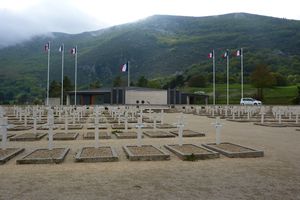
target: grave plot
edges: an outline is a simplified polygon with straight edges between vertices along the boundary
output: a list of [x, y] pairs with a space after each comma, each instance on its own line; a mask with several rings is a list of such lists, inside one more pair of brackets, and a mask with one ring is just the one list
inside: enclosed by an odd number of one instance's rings
[[137, 123], [137, 120], [135, 119], [128, 119], [128, 123]]
[[[36, 129], [38, 130], [49, 130], [49, 126], [47, 125], [43, 125], [45, 126], [41, 126]], [[54, 130], [58, 129], [58, 126], [54, 126], [52, 127], [53, 129]]]
[[[111, 136], [109, 132], [105, 131], [99, 131], [99, 139], [111, 139]], [[95, 139], [95, 132], [88, 132], [83, 135], [83, 139]]]
[[34, 141], [39, 140], [44, 137], [47, 133], [35, 133], [37, 134], [31, 133], [22, 133], [24, 134], [16, 135], [10, 138], [10, 141]]
[[[125, 129], [125, 124], [113, 124], [111, 125], [112, 129]], [[131, 127], [129, 126], [126, 128], [131, 129]]]
[[[205, 135], [205, 133], [198, 132], [190, 130], [183, 130], [183, 137], [204, 137]], [[178, 131], [170, 131], [170, 133], [175, 134], [177, 137], [178, 135]]]
[[166, 160], [170, 160], [170, 155], [167, 153], [151, 145], [144, 145], [140, 146], [123, 146], [123, 150], [124, 150], [127, 157], [130, 161], [149, 161]]
[[102, 146], [97, 148], [93, 147], [85, 147], [81, 148], [77, 154], [76, 153], [75, 160], [77, 162], [107, 162], [118, 161], [118, 157], [117, 154], [113, 148], [109, 146]]
[[265, 122], [263, 123], [254, 123], [254, 125], [264, 126], [269, 127], [287, 127], [287, 125], [280, 123], [282, 124], [278, 123]]
[[32, 126], [25, 126], [19, 125], [21, 126], [16, 126], [8, 128], [7, 130], [10, 131], [20, 131], [29, 130], [33, 128]]
[[118, 123], [118, 120], [116, 119], [107, 119], [108, 123], [112, 123], [113, 124]]
[[217, 143], [203, 144], [201, 145], [203, 146], [214, 151], [219, 152], [219, 153], [231, 158], [245, 158], [258, 157], [262, 157], [264, 156], [264, 152], [259, 150], [257, 150], [250, 148], [246, 147], [236, 144], [224, 142], [225, 143], [215, 144]]
[[[99, 124], [98, 129], [107, 129], [107, 125], [100, 125]], [[87, 129], [93, 129], [94, 130], [96, 128], [95, 125], [89, 125], [88, 124]]]
[[[10, 134], [7, 134], [6, 138], [7, 136], [7, 139], [12, 137], [16, 135], [17, 134], [13, 134], [9, 133]], [[2, 141], [2, 135], [0, 135], [0, 141]]]
[[[69, 130], [78, 130], [83, 128], [83, 125], [77, 124], [69, 124], [68, 127]], [[66, 128], [64, 127], [60, 128], [63, 130]]]
[[164, 138], [175, 137], [175, 135], [168, 132], [162, 131], [144, 131], [143, 133], [147, 136], [153, 138]]
[[124, 131], [116, 131], [118, 132], [113, 132], [116, 136], [118, 139], [130, 139], [137, 138], [137, 133], [133, 131], [129, 131], [125, 132], [126, 131], [122, 132]]
[[[154, 123], [154, 120], [149, 118], [143, 118], [143, 122], [150, 123]], [[161, 121], [160, 120], [156, 120], [156, 123], [161, 123]]]
[[58, 132], [60, 133], [55, 133], [53, 136], [53, 140], [74, 140], [78, 137], [79, 133], [71, 132], [68, 133], [64, 132]]
[[176, 126], [169, 124], [157, 124], [156, 127], [162, 129], [176, 128]]
[[6, 149], [0, 149], [0, 164], [4, 164], [9, 160], [19, 154], [25, 150], [22, 148], [8, 148]]
[[200, 146], [192, 144], [183, 144], [181, 145], [175, 144], [173, 145], [165, 145], [165, 147], [179, 157], [180, 159], [188, 161], [202, 160], [206, 159], [219, 158], [219, 153], [216, 152]]
[[24, 125], [24, 122], [23, 121], [15, 120], [11, 121], [13, 120], [9, 120], [9, 124], [18, 125]]
[[68, 148], [53, 148], [52, 150], [46, 149], [37, 149], [24, 156], [23, 158], [16, 160], [17, 164], [48, 164], [53, 163], [57, 164], [63, 162], [65, 157], [70, 149]]

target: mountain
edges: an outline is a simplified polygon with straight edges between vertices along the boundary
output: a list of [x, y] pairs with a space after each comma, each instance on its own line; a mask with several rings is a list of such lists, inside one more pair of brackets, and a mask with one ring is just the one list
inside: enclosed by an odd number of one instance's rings
[[[0, 102], [31, 96], [41, 99], [45, 94], [47, 71], [47, 54], [43, 50], [44, 45], [47, 41], [51, 41], [50, 79], [59, 81], [61, 76], [61, 58], [58, 49], [61, 43], [65, 43], [65, 74], [73, 80], [74, 75], [74, 57], [67, 51], [76, 45], [78, 46], [78, 84], [82, 89], [95, 80], [99, 80], [106, 85], [111, 85], [114, 78], [121, 75], [125, 78], [126, 74], [120, 72], [120, 66], [129, 59], [131, 76], [134, 80], [143, 75], [148, 78], [165, 77], [175, 73], [191, 73], [207, 72], [211, 70], [211, 62], [206, 55], [214, 48], [217, 56], [217, 67], [221, 72], [226, 65], [220, 56], [226, 49], [235, 50], [244, 47], [245, 73], [249, 74], [258, 63], [265, 63], [271, 66], [272, 70], [287, 75], [300, 74], [300, 21], [269, 17], [244, 13], [235, 13], [223, 15], [204, 17], [191, 17], [156, 15], [137, 22], [112, 27], [96, 31], [77, 34], [53, 33], [33, 38], [29, 41], [13, 46], [0, 49]], [[231, 58], [232, 73], [237, 73], [239, 69], [238, 59]]]

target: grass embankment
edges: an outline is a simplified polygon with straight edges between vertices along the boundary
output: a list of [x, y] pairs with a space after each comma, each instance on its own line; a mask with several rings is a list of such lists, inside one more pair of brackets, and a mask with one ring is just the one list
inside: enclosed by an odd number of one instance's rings
[[[298, 86], [294, 85], [292, 86], [276, 87], [268, 88], [264, 89], [264, 99], [262, 100], [263, 104], [278, 105], [285, 105], [292, 104], [292, 99], [296, 97], [297, 95], [297, 87]], [[241, 88], [240, 84], [231, 84], [229, 87], [229, 103], [232, 104], [239, 104], [241, 96]], [[216, 104], [226, 104], [227, 86], [226, 84], [216, 84]], [[209, 105], [210, 103], [211, 105], [213, 97], [212, 99], [213, 90], [212, 86], [207, 86], [209, 87], [201, 88], [195, 88], [187, 87], [189, 88], [184, 88], [185, 91], [191, 92], [202, 91], [206, 94], [209, 95]], [[249, 84], [244, 84], [244, 97], [255, 97], [257, 90], [256, 88]]]

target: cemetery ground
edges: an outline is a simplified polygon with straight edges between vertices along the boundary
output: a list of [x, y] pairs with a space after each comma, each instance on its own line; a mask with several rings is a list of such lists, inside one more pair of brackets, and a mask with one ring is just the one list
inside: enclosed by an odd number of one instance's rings
[[[164, 145], [178, 144], [178, 137], [164, 138], [152, 138], [145, 136], [142, 140], [142, 145], [151, 144], [170, 154], [170, 160], [158, 161], [128, 161], [122, 147], [126, 145], [137, 145], [137, 139], [99, 139], [100, 146], [113, 146], [120, 160], [113, 162], [79, 163], [74, 161], [76, 153], [83, 147], [94, 146], [95, 141], [83, 139], [84, 133], [88, 131], [85, 126], [82, 130], [76, 130], [79, 134], [76, 140], [54, 140], [53, 144], [54, 148], [71, 148], [62, 164], [28, 164], [24, 165], [16, 164], [16, 160], [37, 148], [47, 148], [48, 143], [47, 136], [38, 141], [9, 141], [7, 145], [11, 148], [25, 148], [25, 151], [0, 166], [0, 199], [65, 199], [122, 199], [126, 200], [141, 199], [166, 199], [170, 200], [183, 199], [290, 199], [300, 199], [300, 144], [300, 132], [294, 127], [275, 127], [255, 126], [252, 122], [242, 123], [220, 120], [223, 124], [221, 138], [221, 142], [229, 142], [264, 151], [264, 157], [252, 158], [229, 158], [222, 155], [218, 158], [194, 161], [183, 161], [164, 147]], [[183, 137], [183, 144], [189, 143], [198, 145], [215, 142], [215, 136], [214, 119], [190, 114], [184, 114], [186, 125], [184, 129], [192, 130], [205, 133], [205, 137]], [[177, 121], [179, 113], [165, 113], [165, 123], [172, 124]], [[21, 134], [19, 131], [10, 133]], [[54, 130], [55, 133], [62, 130]], [[20, 131], [26, 133], [31, 131]]]

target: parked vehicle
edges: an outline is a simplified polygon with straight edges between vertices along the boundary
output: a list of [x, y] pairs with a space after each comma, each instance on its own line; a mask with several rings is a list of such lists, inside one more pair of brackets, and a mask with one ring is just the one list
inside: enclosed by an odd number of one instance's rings
[[262, 105], [262, 102], [258, 100], [251, 98], [241, 98], [240, 103], [240, 105]]

